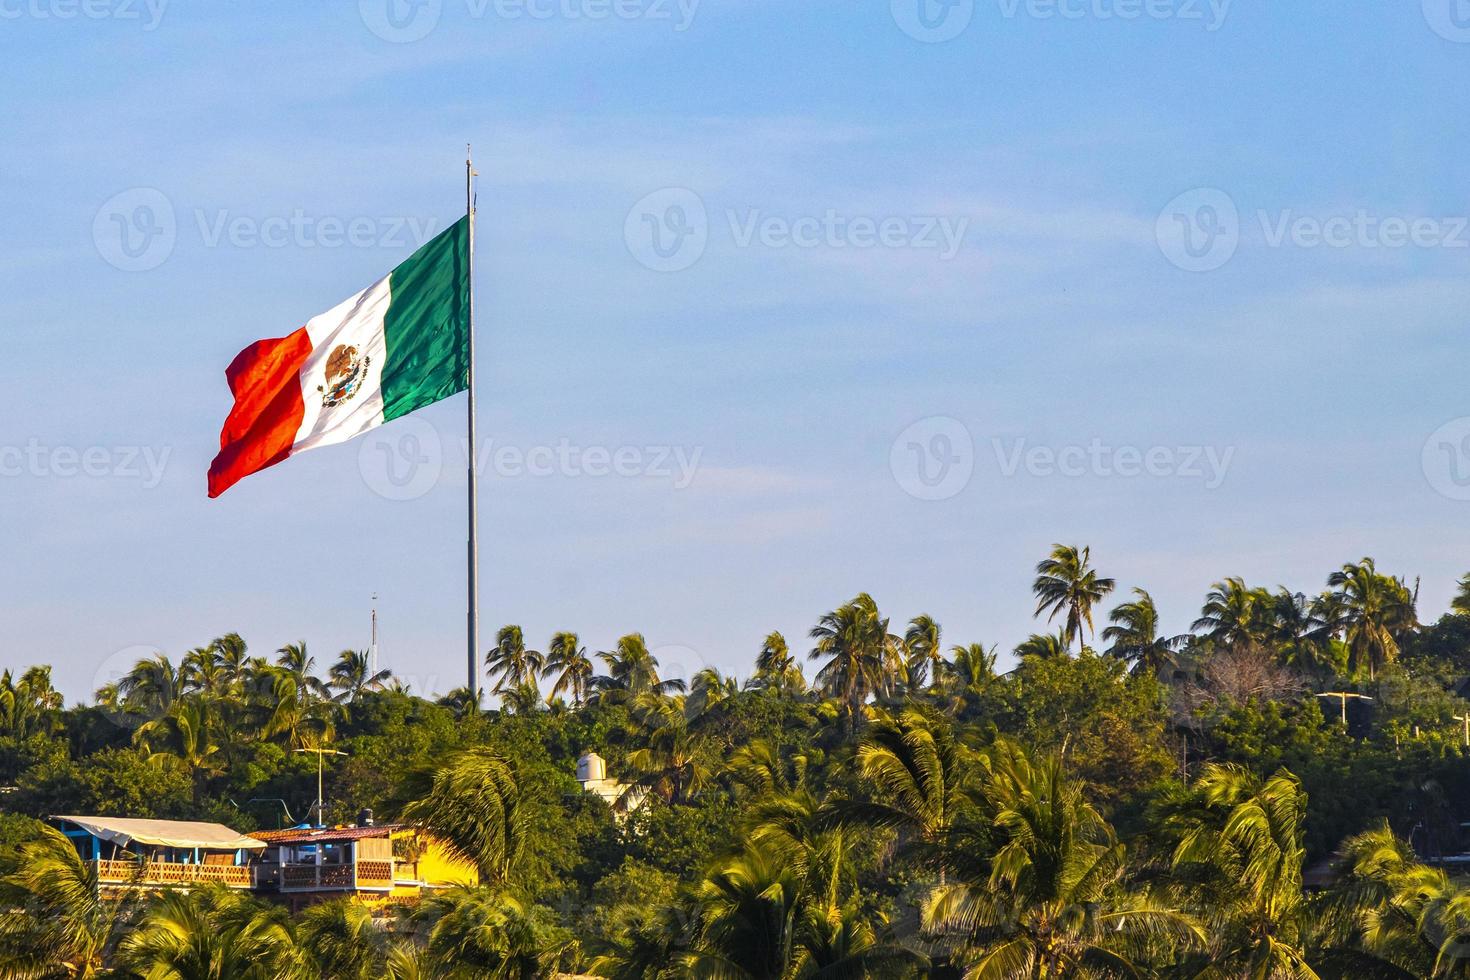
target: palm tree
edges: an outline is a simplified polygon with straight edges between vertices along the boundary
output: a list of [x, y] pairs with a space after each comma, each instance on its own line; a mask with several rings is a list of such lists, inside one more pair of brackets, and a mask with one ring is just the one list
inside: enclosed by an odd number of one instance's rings
[[314, 905], [302, 913], [298, 928], [298, 940], [311, 961], [316, 975], [341, 980], [377, 980], [384, 974], [388, 935], [375, 922], [368, 906], [353, 899], [338, 899]]
[[432, 973], [427, 955], [420, 947], [411, 942], [396, 942], [389, 949], [384, 966], [384, 980], [430, 980], [436, 975]]
[[708, 739], [691, 729], [682, 712], [675, 712], [665, 716], [662, 724], [647, 734], [643, 747], [628, 753], [627, 764], [637, 775], [619, 801], [619, 806], [628, 808], [645, 793], [651, 793], [672, 804], [686, 803], [706, 785], [712, 774]]
[[1180, 833], [1171, 861], [1180, 890], [1198, 897], [1199, 911], [1209, 926], [1210, 945], [1207, 961], [1218, 976], [1316, 978], [1304, 952], [1309, 910], [1302, 890], [1303, 834], [1307, 800], [1298, 778], [1283, 769], [1265, 780], [1236, 765], [1208, 764], [1194, 783], [1189, 796], [1167, 817], [1166, 825]]
[[1064, 631], [1056, 634], [1033, 634], [1015, 648], [1014, 653], [1016, 657], [1023, 659], [1028, 657], [1046, 660], [1055, 659], [1065, 659], [1069, 657], [1069, 641]]
[[116, 683], [116, 691], [126, 709], [147, 718], [156, 718], [166, 713], [183, 691], [183, 680], [166, 655], [159, 653], [152, 657], [140, 659], [129, 672]]
[[548, 697], [553, 700], [564, 692], [571, 691], [574, 707], [580, 708], [585, 701], [588, 684], [593, 674], [593, 665], [576, 632], [556, 632], [551, 639], [544, 669], [546, 677], [556, 673], [556, 679]]
[[736, 677], [725, 677], [716, 667], [707, 667], [700, 670], [692, 680], [689, 693], [684, 702], [684, 715], [691, 726], [702, 730], [719, 725], [739, 696], [740, 687]]
[[1220, 647], [1234, 649], [1265, 644], [1270, 631], [1270, 595], [1265, 590], [1248, 588], [1240, 577], [1230, 577], [1214, 584], [1208, 594], [1200, 616], [1191, 626], [1192, 630], [1200, 633]]
[[314, 696], [317, 690], [325, 691], [325, 687], [315, 677], [306, 676], [304, 686], [300, 675], [288, 667], [276, 667], [261, 676], [261, 682], [269, 678], [268, 694], [257, 701], [257, 706], [265, 711], [260, 727], [267, 737], [278, 737], [290, 748], [302, 748], [321, 744], [330, 739], [334, 729], [335, 716], [343, 709], [332, 698]]
[[1051, 623], [1059, 614], [1064, 616], [1063, 632], [1069, 648], [1074, 639], [1081, 645], [1085, 640], [1084, 629], [1089, 633], [1093, 631], [1092, 607], [1115, 589], [1114, 579], [1099, 577], [1090, 564], [1090, 548], [1055, 544], [1049, 556], [1036, 565], [1037, 577], [1033, 584], [1033, 591], [1037, 598], [1036, 616], [1047, 613], [1047, 621]]
[[1319, 615], [1321, 604], [1302, 593], [1294, 593], [1281, 586], [1270, 598], [1269, 606], [1272, 629], [1272, 640], [1282, 661], [1287, 665], [1312, 673], [1325, 674], [1333, 668], [1331, 660], [1331, 641], [1322, 631], [1327, 624]]
[[510, 763], [490, 748], [480, 747], [457, 753], [431, 772], [417, 774], [418, 781], [429, 780], [427, 789], [403, 809], [403, 820], [432, 831], [456, 858], [475, 864], [484, 883], [505, 884], [522, 851], [525, 818], [515, 772]]
[[293, 680], [299, 692], [307, 698], [314, 697], [330, 699], [331, 695], [325, 684], [312, 673], [315, 663], [314, 659], [308, 652], [305, 640], [300, 642], [288, 644], [277, 651], [277, 663]]
[[824, 905], [820, 895], [812, 894], [800, 870], [782, 859], [778, 852], [756, 844], [747, 844], [742, 850], [712, 867], [695, 892], [700, 930], [693, 949], [682, 958], [688, 976], [728, 980], [802, 980], [813, 978], [912, 976], [925, 960], [914, 952], [879, 939], [856, 908]]
[[795, 664], [795, 658], [790, 652], [786, 639], [779, 631], [772, 631], [765, 638], [757, 655], [755, 667], [757, 676], [768, 677], [779, 677]]
[[806, 778], [809, 764], [813, 761], [812, 754], [795, 751], [785, 751], [771, 738], [761, 738], [738, 746], [731, 752], [725, 772], [733, 782], [747, 791], [752, 798], [784, 795], [806, 787]]
[[687, 953], [700, 928], [700, 905], [691, 892], [685, 891], [670, 902], [660, 904], [643, 912], [609, 937], [610, 949], [595, 958], [590, 967], [594, 975], [616, 980], [670, 980], [688, 975]]
[[822, 910], [814, 906], [807, 908], [798, 932], [801, 944], [800, 957], [794, 977], [798, 980], [834, 978], [904, 978], [922, 975], [928, 964], [926, 958], [916, 951], [879, 936], [858, 909], [849, 905], [839, 909]]
[[849, 602], [824, 615], [809, 634], [816, 642], [809, 655], [811, 659], [829, 658], [815, 678], [826, 694], [838, 700], [850, 731], [855, 731], [864, 705], [871, 695], [889, 693], [903, 675], [902, 642], [888, 630], [888, 619], [881, 616], [874, 600], [866, 593], [861, 593]]
[[608, 675], [593, 678], [591, 684], [603, 698], [620, 703], [631, 701], [642, 695], [664, 696], [686, 690], [683, 679], [662, 680], [658, 674], [659, 661], [649, 650], [642, 634], [634, 633], [620, 637], [614, 651], [602, 652], [597, 655], [608, 667]]
[[62, 727], [61, 711], [63, 707], [63, 696], [52, 686], [51, 667], [34, 666], [25, 670], [18, 681], [14, 680], [11, 671], [7, 669], [0, 676], [0, 732], [22, 741], [33, 735], [58, 733]]
[[516, 625], [505, 625], [498, 631], [495, 646], [487, 653], [486, 663], [489, 676], [497, 681], [493, 691], [497, 693], [535, 683], [545, 667], [545, 659], [541, 653], [527, 648], [521, 628]]
[[175, 704], [169, 713], [146, 723], [135, 732], [134, 741], [149, 751], [151, 761], [173, 761], [189, 774], [195, 804], [201, 802], [206, 780], [223, 771], [215, 721], [206, 702], [192, 695]]
[[967, 791], [975, 760], [958, 738], [951, 722], [932, 708], [912, 705], [895, 715], [877, 711], [858, 748], [857, 759], [860, 775], [875, 791], [870, 798], [831, 804], [829, 810], [841, 823], [874, 826], [900, 831], [903, 846], [933, 860], [940, 852], [961, 813], [971, 807]]
[[1458, 581], [1456, 594], [1451, 601], [1451, 612], [1460, 615], [1470, 615], [1470, 574], [1466, 574]]
[[333, 701], [355, 704], [365, 691], [381, 688], [391, 676], [391, 671], [385, 668], [373, 673], [371, 669], [371, 657], [367, 651], [344, 650], [340, 653], [337, 661], [329, 670], [328, 687], [337, 691]]
[[778, 631], [773, 631], [765, 637], [756, 660], [756, 672], [750, 683], [752, 687], [783, 693], [800, 693], [805, 690], [805, 679], [795, 657], [791, 653], [785, 637]]
[[1022, 980], [1079, 976], [1145, 975], [1138, 956], [1161, 940], [1187, 944], [1203, 939], [1199, 929], [1189, 918], [1123, 886], [1127, 853], [1110, 826], [1085, 798], [1082, 786], [1067, 777], [1057, 756], [1036, 760], [1016, 745], [1001, 741], [989, 751], [980, 795], [991, 812], [1001, 846], [989, 862], [979, 861], [971, 848], [954, 849], [951, 864], [956, 880], [936, 887], [924, 903], [921, 921], [930, 934], [958, 939], [965, 980]]
[[231, 632], [212, 640], [211, 646], [215, 653], [215, 658], [232, 689], [240, 684], [243, 678], [248, 657], [247, 644], [238, 633]]
[[1399, 651], [1399, 638], [1417, 627], [1413, 596], [1402, 580], [1378, 574], [1372, 558], [1364, 558], [1360, 563], [1346, 565], [1328, 578], [1328, 587], [1337, 590], [1342, 604], [1350, 669], [1355, 671], [1366, 665], [1371, 680], [1382, 667], [1396, 659]]
[[929, 615], [923, 614], [911, 619], [904, 636], [904, 645], [907, 656], [906, 667], [911, 688], [922, 687], [927, 676], [932, 687], [937, 687], [939, 680], [939, 671], [943, 656], [940, 625]]
[[290, 920], [284, 907], [263, 906], [252, 899], [219, 886], [209, 886], [185, 892], [169, 891], [153, 901], [136, 929], [121, 944], [120, 960], [138, 975], [161, 980], [272, 980], [309, 977], [306, 961], [291, 932]]
[[572, 954], [576, 944], [568, 933], [553, 926], [548, 910], [529, 905], [502, 889], [485, 887], [471, 888], [462, 886], [431, 894], [412, 912], [409, 921], [425, 939], [425, 958], [433, 969], [432, 975], [450, 980], [540, 980], [558, 975], [561, 962]]
[[787, 977], [796, 956], [797, 932], [802, 913], [803, 883], [796, 869], [761, 848], [749, 848], [713, 869], [697, 889], [702, 909], [703, 930], [696, 950], [688, 955], [687, 962], [692, 975], [698, 977], [722, 977], [761, 980]]
[[118, 940], [136, 908], [139, 895], [124, 891], [121, 897], [103, 897], [98, 888], [95, 865], [80, 858], [77, 848], [59, 829], [37, 823], [33, 837], [21, 843], [15, 855], [14, 870], [0, 882], [0, 954], [0, 976], [86, 980], [104, 974]]
[[450, 709], [458, 721], [477, 714], [483, 709], [482, 692], [471, 692], [468, 687], [461, 686], [452, 690], [443, 697], [438, 699], [436, 703]]
[[1350, 839], [1341, 847], [1346, 870], [1327, 897], [1324, 912], [1334, 944], [1323, 959], [1341, 975], [1465, 978], [1470, 975], [1470, 964], [1463, 953], [1470, 938], [1470, 894], [1461, 882], [1452, 881], [1444, 870], [1419, 864], [1411, 846], [1394, 835], [1386, 821]]
[[942, 686], [948, 693], [954, 710], [959, 711], [977, 698], [987, 693], [997, 681], [996, 667], [997, 655], [994, 647], [987, 649], [982, 643], [952, 646], [950, 659], [939, 664], [939, 678]]
[[1119, 605], [1108, 615], [1112, 625], [1103, 629], [1101, 639], [1113, 643], [1107, 654], [1132, 664], [1133, 673], [1157, 674], [1176, 665], [1175, 653], [1189, 640], [1186, 636], [1163, 637], [1159, 633], [1159, 615], [1152, 596], [1140, 587], [1132, 591], [1137, 598], [1133, 601]]
[[505, 688], [500, 691], [500, 704], [503, 711], [516, 715], [525, 715], [532, 714], [545, 707], [540, 690], [534, 682], [528, 682], [517, 687]]
[[211, 646], [192, 649], [181, 661], [179, 672], [181, 690], [200, 693], [215, 698], [227, 696], [229, 692], [226, 674], [217, 657], [216, 651]]

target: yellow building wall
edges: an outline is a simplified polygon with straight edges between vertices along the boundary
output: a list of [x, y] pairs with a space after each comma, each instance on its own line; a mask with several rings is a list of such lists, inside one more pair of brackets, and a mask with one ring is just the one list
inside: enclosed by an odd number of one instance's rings
[[[417, 879], [428, 887], [449, 887], [459, 885], [473, 886], [479, 883], [478, 871], [473, 864], [459, 860], [450, 855], [442, 844], [429, 837], [417, 861]], [[397, 899], [418, 897], [422, 889], [419, 884], [395, 883], [390, 897]], [[405, 836], [412, 835], [416, 832], [408, 831]]]
[[479, 883], [478, 871], [473, 864], [456, 859], [448, 854], [443, 845], [431, 839], [419, 863], [421, 877], [427, 884], [436, 886], [465, 885], [473, 886]]

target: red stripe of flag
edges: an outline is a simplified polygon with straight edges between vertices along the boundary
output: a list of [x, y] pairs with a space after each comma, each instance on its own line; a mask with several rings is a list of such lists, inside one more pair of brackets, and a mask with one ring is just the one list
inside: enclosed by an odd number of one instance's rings
[[238, 481], [288, 458], [305, 413], [299, 378], [300, 369], [313, 349], [305, 326], [284, 338], [260, 341], [240, 352], [225, 373], [236, 402], [221, 432], [221, 450], [209, 471], [209, 498], [217, 498]]

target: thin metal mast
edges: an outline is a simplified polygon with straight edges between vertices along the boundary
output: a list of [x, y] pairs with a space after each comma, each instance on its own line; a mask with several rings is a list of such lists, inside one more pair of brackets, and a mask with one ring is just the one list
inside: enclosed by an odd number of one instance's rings
[[370, 654], [370, 677], [376, 677], [378, 673], [378, 648], [377, 625], [377, 602], [378, 596], [376, 592], [372, 596], [371, 627]]
[[475, 382], [474, 257], [475, 208], [473, 179], [475, 175], [470, 147], [467, 143], [466, 176], [466, 200], [468, 232], [468, 273], [467, 277], [468, 333], [468, 555], [467, 689], [473, 704], [479, 705], [479, 661], [478, 530], [477, 464], [478, 460], [476, 433]]

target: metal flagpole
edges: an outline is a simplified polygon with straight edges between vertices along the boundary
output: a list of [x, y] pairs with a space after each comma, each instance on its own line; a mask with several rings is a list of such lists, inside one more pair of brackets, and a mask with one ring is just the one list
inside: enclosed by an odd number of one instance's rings
[[475, 381], [474, 262], [474, 235], [475, 213], [472, 155], [467, 143], [466, 174], [466, 200], [468, 232], [468, 270], [467, 283], [468, 325], [468, 540], [467, 544], [468, 580], [467, 666], [467, 687], [472, 703], [478, 707], [480, 690], [478, 662], [479, 634], [477, 530], [478, 522], [477, 489], [477, 466], [478, 458], [476, 436]]

